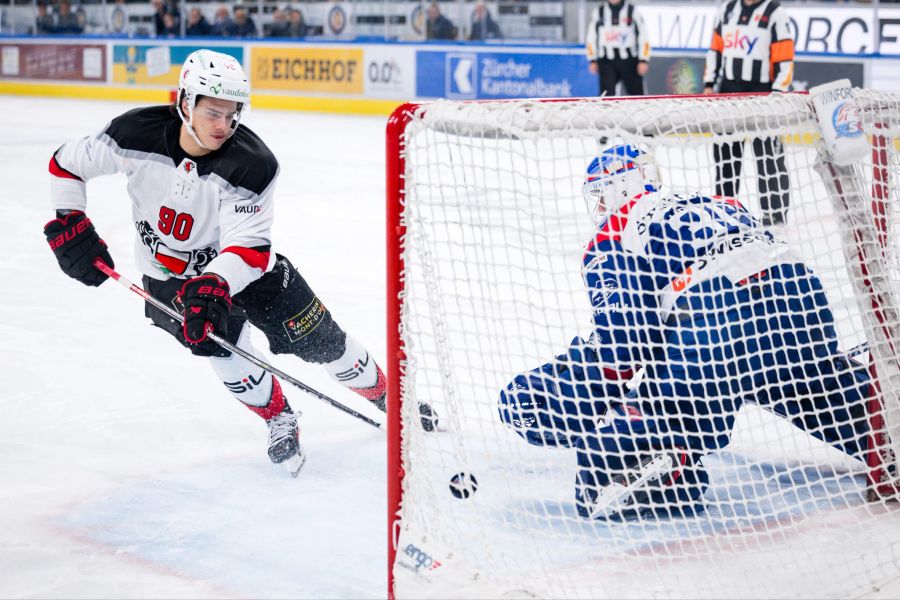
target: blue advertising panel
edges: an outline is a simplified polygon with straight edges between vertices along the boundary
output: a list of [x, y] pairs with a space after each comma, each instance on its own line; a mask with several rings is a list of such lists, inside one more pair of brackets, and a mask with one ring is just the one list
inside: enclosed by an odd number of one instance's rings
[[597, 77], [589, 73], [586, 59], [579, 54], [553, 53], [503, 53], [470, 51], [462, 49], [459, 51], [418, 51], [416, 58], [417, 85], [416, 96], [423, 98], [475, 99], [538, 98], [592, 96], [598, 93]]
[[113, 44], [112, 49], [112, 82], [133, 85], [149, 84], [164, 85], [176, 88], [182, 64], [190, 53], [200, 49], [207, 48], [236, 57], [239, 62], [243, 62], [243, 46], [209, 46], [156, 43], [143, 43]]

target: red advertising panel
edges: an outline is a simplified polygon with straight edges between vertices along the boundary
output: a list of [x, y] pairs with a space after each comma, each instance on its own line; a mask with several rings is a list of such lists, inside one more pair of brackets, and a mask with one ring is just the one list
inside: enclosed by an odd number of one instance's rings
[[81, 81], [106, 81], [106, 50], [105, 45], [0, 43], [0, 78]]

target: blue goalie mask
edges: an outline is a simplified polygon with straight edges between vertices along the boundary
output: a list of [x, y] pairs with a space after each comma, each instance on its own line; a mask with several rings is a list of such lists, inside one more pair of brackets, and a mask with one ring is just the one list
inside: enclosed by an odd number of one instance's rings
[[615, 210], [639, 194], [658, 191], [661, 184], [659, 173], [656, 163], [651, 155], [632, 145], [624, 144], [609, 147], [590, 163], [587, 169], [582, 191], [589, 212], [594, 222], [598, 224], [604, 219], [607, 212]]

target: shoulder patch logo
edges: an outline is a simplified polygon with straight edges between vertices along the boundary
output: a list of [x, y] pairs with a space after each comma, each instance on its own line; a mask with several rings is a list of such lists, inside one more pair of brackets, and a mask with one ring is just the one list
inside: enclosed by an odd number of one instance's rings
[[236, 205], [234, 208], [236, 214], [255, 214], [261, 212], [261, 206], [257, 205], [244, 206]]

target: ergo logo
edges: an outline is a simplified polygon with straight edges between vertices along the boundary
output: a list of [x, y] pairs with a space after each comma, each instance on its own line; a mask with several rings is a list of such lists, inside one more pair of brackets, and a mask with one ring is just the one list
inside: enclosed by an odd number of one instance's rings
[[404, 550], [405, 554], [414, 560], [417, 570], [424, 568], [427, 570], [434, 570], [441, 566], [441, 563], [425, 552], [421, 549], [412, 544], [408, 544]]

